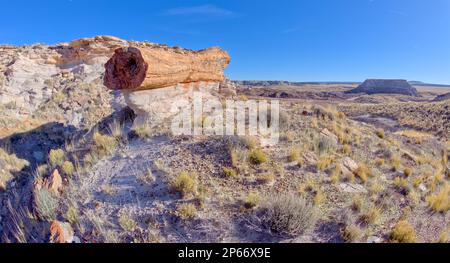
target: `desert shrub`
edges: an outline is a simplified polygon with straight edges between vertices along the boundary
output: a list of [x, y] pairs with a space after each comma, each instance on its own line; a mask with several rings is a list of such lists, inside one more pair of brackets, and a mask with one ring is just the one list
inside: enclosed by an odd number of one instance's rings
[[261, 197], [256, 193], [250, 193], [246, 198], [244, 202], [244, 207], [248, 209], [251, 209], [259, 205]]
[[38, 217], [44, 220], [50, 221], [55, 219], [58, 207], [59, 199], [45, 187], [40, 188], [42, 189], [36, 189], [34, 192], [34, 205], [35, 213], [36, 211]]
[[134, 220], [134, 219], [125, 213], [123, 213], [119, 215], [118, 222], [121, 228], [125, 231], [129, 232], [133, 232], [138, 226], [138, 225]]
[[178, 206], [177, 211], [179, 216], [183, 219], [188, 219], [195, 218], [197, 214], [197, 210], [195, 206], [192, 204], [182, 204]]
[[236, 177], [236, 175], [237, 175], [235, 170], [231, 168], [225, 167], [223, 167], [223, 173], [225, 177], [230, 178]]
[[450, 208], [450, 185], [448, 182], [438, 193], [428, 196], [427, 199], [428, 204], [431, 209], [437, 212], [442, 212], [447, 213]]
[[260, 164], [264, 163], [268, 161], [268, 159], [266, 155], [263, 150], [259, 149], [254, 149], [256, 150], [252, 150], [249, 154], [249, 159], [252, 164]]
[[345, 226], [341, 231], [341, 237], [345, 242], [350, 243], [359, 241], [363, 235], [363, 231], [358, 226], [351, 224], [352, 225]]
[[49, 153], [49, 162], [52, 167], [60, 166], [63, 164], [65, 155], [63, 150], [61, 149], [51, 149]]
[[328, 137], [324, 136], [320, 136], [316, 143], [316, 148], [319, 154], [322, 154], [331, 152], [335, 150], [337, 146], [335, 141], [332, 139]]
[[62, 165], [62, 167], [61, 167], [64, 174], [69, 175], [67, 176], [72, 176], [74, 173], [75, 168], [74, 167], [73, 163], [69, 161], [65, 161]]
[[414, 228], [405, 220], [400, 220], [394, 227], [390, 235], [391, 242], [400, 243], [413, 243], [417, 242], [417, 237]]
[[279, 234], [294, 235], [300, 235], [314, 226], [317, 218], [316, 215], [316, 211], [313, 205], [305, 199], [292, 194], [283, 194], [281, 195], [277, 195], [267, 200], [262, 210], [262, 215], [261, 215], [263, 224], [272, 231]]
[[117, 141], [114, 137], [106, 135], [103, 135], [97, 132], [93, 135], [94, 146], [94, 150], [98, 155], [103, 156], [112, 154], [118, 145]]
[[298, 149], [294, 147], [292, 147], [289, 151], [288, 157], [288, 161], [290, 162], [294, 162], [299, 160], [300, 158], [300, 153], [299, 149]]
[[123, 126], [120, 121], [121, 120], [115, 119], [114, 120], [114, 121], [110, 123], [108, 128], [111, 135], [115, 138], [119, 140], [122, 139], [123, 135]]
[[182, 194], [182, 195], [193, 194], [195, 193], [197, 184], [197, 181], [195, 176], [185, 171], [183, 171], [178, 175], [172, 183], [171, 185], [174, 190]]
[[377, 129], [375, 133], [376, 133], [376, 134], [379, 138], [384, 139], [385, 137], [385, 132], [384, 130], [380, 128], [381, 129]]

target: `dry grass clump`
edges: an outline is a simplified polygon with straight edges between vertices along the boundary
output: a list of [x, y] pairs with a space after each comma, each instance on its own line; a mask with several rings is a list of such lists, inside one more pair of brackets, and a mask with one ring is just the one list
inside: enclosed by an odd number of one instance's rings
[[380, 128], [381, 129], [377, 129], [375, 133], [376, 133], [376, 134], [380, 139], [384, 139], [385, 137], [385, 132], [384, 130]]
[[417, 242], [417, 237], [414, 228], [405, 220], [400, 220], [394, 227], [390, 235], [390, 238], [391, 242], [400, 243], [413, 243]]
[[256, 193], [250, 193], [246, 198], [244, 202], [244, 207], [248, 209], [251, 209], [259, 205], [259, 204], [261, 200], [260, 196]]
[[427, 201], [430, 208], [435, 211], [445, 213], [449, 211], [450, 207], [450, 183], [447, 183], [438, 193], [434, 194], [431, 195], [427, 197]]
[[5, 189], [8, 183], [13, 177], [13, 176], [12, 172], [19, 171], [23, 169], [28, 163], [27, 161], [20, 159], [14, 154], [10, 154], [6, 151], [0, 148], [0, 189]]
[[315, 144], [315, 148], [316, 150], [320, 155], [328, 153], [334, 152], [337, 146], [335, 141], [332, 139], [328, 137], [324, 136], [320, 136], [316, 141]]
[[393, 182], [395, 187], [401, 192], [401, 193], [406, 194], [408, 193], [410, 189], [409, 182], [406, 178], [398, 177], [396, 177]]
[[259, 149], [255, 149], [250, 152], [248, 157], [250, 162], [253, 164], [257, 165], [260, 164], [265, 163], [269, 160], [268, 159], [266, 155], [263, 150]]
[[108, 129], [111, 135], [118, 140], [122, 139], [123, 137], [123, 125], [118, 119], [114, 119], [114, 121], [110, 123]]
[[363, 183], [367, 182], [368, 178], [372, 176], [373, 174], [373, 172], [372, 168], [371, 168], [364, 163], [362, 163], [360, 162], [356, 171], [355, 170], [355, 175], [360, 178]]
[[144, 139], [145, 138], [151, 137], [153, 133], [153, 131], [150, 125], [150, 122], [146, 120], [134, 124], [132, 131], [140, 138]]
[[350, 145], [346, 144], [344, 145], [343, 145], [342, 149], [342, 153], [346, 155], [349, 155], [352, 151], [352, 149]]
[[390, 159], [390, 161], [392, 168], [393, 171], [398, 171], [400, 169], [401, 165], [401, 157], [397, 154], [393, 154]]
[[194, 194], [196, 191], [197, 185], [197, 181], [196, 176], [192, 174], [185, 171], [184, 171], [179, 174], [171, 184], [171, 186], [174, 190], [178, 192], [184, 196], [190, 194]]
[[64, 152], [62, 149], [51, 149], [49, 153], [49, 162], [52, 167], [54, 167], [61, 166], [64, 162], [65, 153]]
[[334, 156], [330, 155], [325, 155], [320, 157], [316, 164], [316, 166], [319, 171], [323, 171], [327, 169], [334, 161]]
[[299, 160], [300, 158], [300, 150], [294, 147], [292, 147], [289, 151], [288, 157], [288, 161], [291, 162], [295, 162]]
[[381, 214], [381, 212], [380, 208], [374, 205], [369, 205], [362, 214], [361, 217], [361, 221], [367, 224], [377, 224]]
[[134, 220], [134, 219], [127, 214], [126, 213], [122, 213], [119, 215], [118, 222], [121, 228], [125, 231], [129, 232], [133, 232], [138, 226], [138, 225]]
[[62, 164], [61, 168], [64, 174], [68, 176], [72, 176], [74, 174], [75, 168], [72, 162], [68, 161], [66, 161]]
[[332, 170], [331, 174], [330, 179], [333, 184], [337, 184], [340, 180], [340, 179], [342, 172], [342, 168], [340, 164], [336, 164], [335, 168]]
[[226, 178], [233, 178], [237, 176], [237, 174], [235, 170], [233, 168], [223, 167], [223, 173]]
[[316, 210], [313, 205], [305, 199], [293, 194], [281, 194], [267, 199], [267, 200], [263, 207], [263, 212], [261, 218], [264, 225], [277, 234], [283, 234], [292, 236], [295, 235], [300, 235], [314, 226], [317, 218]]
[[69, 223], [74, 224], [78, 223], [79, 221], [79, 210], [77, 205], [75, 204], [71, 204], [67, 209], [66, 213], [65, 213], [64, 217]]
[[348, 243], [359, 242], [363, 235], [363, 232], [361, 228], [353, 224], [349, 224], [351, 225], [346, 226], [342, 229], [341, 230], [341, 238], [346, 242]]
[[114, 137], [106, 135], [103, 135], [98, 132], [95, 132], [93, 136], [94, 148], [93, 150], [100, 156], [104, 156], [112, 154], [118, 145], [117, 141]]
[[182, 204], [177, 207], [177, 214], [183, 219], [190, 219], [195, 218], [197, 214], [197, 210], [194, 204]]
[[403, 173], [405, 177], [410, 177], [413, 173], [412, 169], [410, 167], [406, 167], [403, 172]]

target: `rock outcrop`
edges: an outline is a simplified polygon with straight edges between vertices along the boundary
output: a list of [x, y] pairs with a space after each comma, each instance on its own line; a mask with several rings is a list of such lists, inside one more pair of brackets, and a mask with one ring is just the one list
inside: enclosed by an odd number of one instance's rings
[[442, 94], [437, 96], [432, 100], [436, 102], [450, 100], [450, 93], [445, 93], [447, 94]]
[[73, 243], [74, 239], [74, 232], [70, 224], [66, 222], [62, 222], [58, 221], [54, 220], [56, 221], [53, 221], [50, 227], [50, 235], [49, 242], [52, 243]]
[[417, 97], [420, 96], [416, 89], [412, 86], [406, 80], [384, 79], [369, 79], [365, 81], [355, 89], [349, 91], [349, 93], [365, 93], [370, 95], [373, 94], [398, 94]]

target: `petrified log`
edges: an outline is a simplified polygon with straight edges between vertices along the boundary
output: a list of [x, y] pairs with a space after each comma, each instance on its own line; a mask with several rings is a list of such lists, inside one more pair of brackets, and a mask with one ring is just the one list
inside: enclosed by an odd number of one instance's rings
[[171, 86], [181, 83], [187, 83], [203, 81], [221, 82], [225, 79], [223, 71], [230, 62], [230, 58], [228, 54], [219, 48], [214, 47], [198, 51], [194, 51], [178, 48], [171, 48], [161, 45], [156, 46], [138, 48], [136, 47], [117, 48], [113, 56], [105, 65], [104, 85], [110, 89], [115, 90], [142, 90], [153, 89]]

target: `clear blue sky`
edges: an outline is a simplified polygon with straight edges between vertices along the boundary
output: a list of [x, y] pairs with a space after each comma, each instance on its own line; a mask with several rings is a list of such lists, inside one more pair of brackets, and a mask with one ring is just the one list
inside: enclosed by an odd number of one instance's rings
[[233, 59], [226, 73], [231, 79], [250, 79], [308, 81], [361, 81], [367, 78], [402, 78], [437, 83], [450, 83], [450, 0], [342, 0], [274, 1], [258, 0], [196, 1], [192, 0], [176, 1], [123, 1], [71, 0], [11, 1], [1, 0], [0, 33], [0, 43], [15, 44], [47, 43], [53, 44], [96, 35], [112, 35], [131, 40], [145, 40], [196, 49], [217, 45], [228, 51]]

